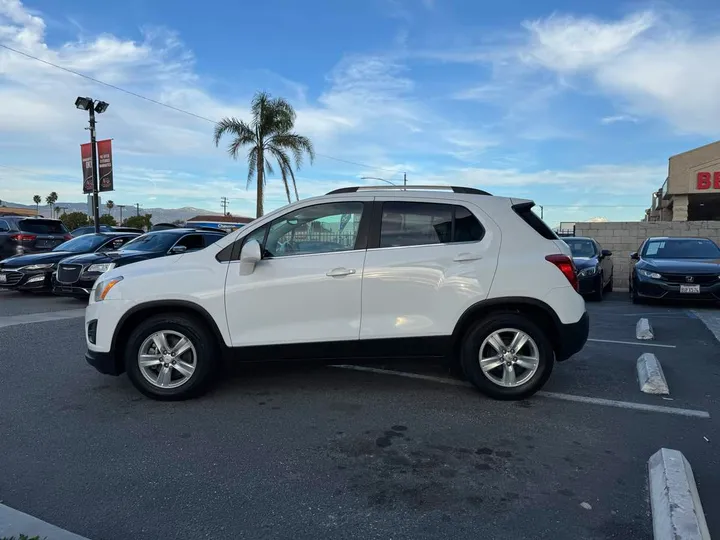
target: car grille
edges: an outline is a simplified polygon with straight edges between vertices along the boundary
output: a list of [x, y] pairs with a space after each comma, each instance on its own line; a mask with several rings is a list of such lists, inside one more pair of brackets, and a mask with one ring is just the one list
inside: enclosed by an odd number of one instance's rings
[[670, 283], [693, 284], [711, 284], [719, 281], [718, 274], [707, 275], [709, 274], [662, 274], [663, 280]]
[[56, 278], [58, 282], [67, 284], [74, 283], [79, 279], [82, 269], [82, 265], [76, 264], [60, 264], [58, 268], [57, 274]]
[[3, 272], [6, 277], [6, 282], [3, 283], [3, 285], [11, 285], [9, 286], [17, 285], [23, 277], [23, 274], [19, 272], [9, 272], [5, 271]]

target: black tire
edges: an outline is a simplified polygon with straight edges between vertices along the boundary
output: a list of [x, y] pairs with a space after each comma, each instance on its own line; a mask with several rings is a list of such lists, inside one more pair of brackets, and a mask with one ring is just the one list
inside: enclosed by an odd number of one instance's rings
[[[125, 350], [125, 365], [128, 376], [135, 387], [146, 396], [160, 401], [174, 401], [187, 399], [200, 396], [210, 388], [216, 377], [219, 366], [219, 355], [217, 339], [204, 322], [192, 316], [167, 314], [154, 316], [143, 321], [134, 329], [129, 338]], [[196, 353], [195, 370], [185, 383], [175, 388], [161, 388], [150, 383], [142, 374], [138, 361], [138, 354], [143, 343], [149, 336], [160, 331], [167, 331], [180, 333], [192, 343]]]
[[643, 300], [639, 297], [637, 292], [636, 287], [633, 286], [633, 280], [631, 277], [630, 282], [630, 292], [631, 300], [633, 304], [641, 304]]
[[[462, 342], [460, 363], [467, 378], [481, 392], [489, 397], [500, 400], [519, 400], [529, 397], [542, 388], [552, 372], [554, 361], [554, 351], [548, 335], [533, 321], [529, 317], [513, 313], [499, 313], [487, 317], [473, 324], [464, 337]], [[495, 331], [507, 328], [516, 329], [524, 332], [534, 341], [538, 351], [539, 360], [537, 369], [530, 379], [518, 387], [504, 387], [490, 380], [480, 367], [480, 348], [484, 341]]]
[[601, 273], [598, 280], [598, 284], [595, 291], [590, 295], [590, 299], [598, 302], [603, 300], [603, 295], [604, 291], [603, 284], [603, 276]]

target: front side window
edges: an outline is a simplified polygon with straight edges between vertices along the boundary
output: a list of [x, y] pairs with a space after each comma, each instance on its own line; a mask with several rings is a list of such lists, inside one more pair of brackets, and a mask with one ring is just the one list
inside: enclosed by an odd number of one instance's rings
[[178, 241], [176, 245], [186, 247], [188, 251], [203, 249], [205, 245], [203, 236], [199, 234], [191, 234], [185, 236]]
[[383, 206], [379, 248], [439, 244], [455, 242], [468, 242], [481, 240], [484, 234], [484, 229], [475, 216], [466, 208], [459, 206], [444, 204], [409, 202], [385, 202]]
[[[315, 205], [296, 210], [272, 222], [264, 248], [264, 256], [271, 257], [324, 253], [354, 250], [364, 207], [363, 202], [341, 202]], [[254, 238], [261, 242], [261, 238]], [[252, 233], [249, 238], [256, 233]]]

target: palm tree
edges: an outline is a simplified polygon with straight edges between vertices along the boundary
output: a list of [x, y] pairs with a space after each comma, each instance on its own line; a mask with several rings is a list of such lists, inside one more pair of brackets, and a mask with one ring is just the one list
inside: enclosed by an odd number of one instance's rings
[[113, 209], [115, 205], [113, 201], [112, 200], [108, 200], [106, 203], [106, 206], [108, 210], [108, 212], [112, 217], [112, 209]]
[[234, 117], [224, 118], [216, 125], [214, 132], [214, 141], [217, 147], [224, 134], [233, 136], [227, 150], [232, 159], [237, 159], [240, 149], [246, 146], [250, 147], [247, 157], [248, 165], [247, 189], [255, 175], [257, 190], [257, 203], [256, 212], [258, 217], [263, 216], [263, 193], [266, 182], [266, 173], [274, 174], [273, 168], [268, 158], [274, 158], [280, 169], [288, 201], [291, 202], [289, 177], [292, 181], [295, 198], [299, 199], [290, 153], [298, 170], [301, 166], [304, 154], [309, 154], [311, 163], [315, 156], [312, 143], [308, 138], [292, 132], [296, 115], [291, 105], [282, 98], [272, 98], [267, 92], [257, 92], [251, 103], [252, 120], [249, 124]]
[[56, 192], [52, 191], [46, 198], [46, 203], [51, 206], [51, 216], [52, 218], [55, 203], [56, 203], [58, 199], [58, 195]]
[[33, 198], [33, 200], [36, 205], [36, 215], [39, 215], [39, 204], [42, 202], [42, 198], [38, 195], [34, 195]]

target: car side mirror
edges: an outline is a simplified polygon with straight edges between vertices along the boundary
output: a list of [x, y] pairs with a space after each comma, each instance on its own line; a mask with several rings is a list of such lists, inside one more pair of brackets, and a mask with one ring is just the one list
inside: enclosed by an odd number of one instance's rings
[[640, 258], [638, 253], [636, 252], [634, 252], [630, 254], [630, 256], [631, 260], [635, 260], [636, 262]]
[[173, 247], [172, 247], [170, 251], [171, 254], [179, 254], [183, 253], [187, 251], [187, 246], [178, 245]]
[[612, 256], [612, 252], [609, 250], [604, 249], [601, 251], [601, 255], [604, 257], [610, 257]]
[[254, 240], [250, 240], [243, 245], [240, 256], [240, 275], [248, 275], [253, 273], [256, 265], [262, 258], [261, 247], [258, 241]]

